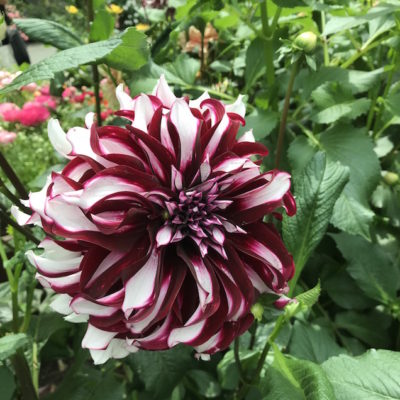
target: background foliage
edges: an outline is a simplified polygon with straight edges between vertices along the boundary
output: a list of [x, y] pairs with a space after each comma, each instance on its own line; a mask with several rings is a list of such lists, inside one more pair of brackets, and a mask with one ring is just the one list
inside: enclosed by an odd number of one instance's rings
[[[50, 80], [52, 96], [59, 97], [67, 87], [94, 88], [89, 100], [78, 104], [63, 97], [55, 112], [67, 128], [83, 121], [86, 110], [105, 106], [95, 88], [101, 88], [103, 99], [117, 83], [125, 81], [132, 95], [150, 91], [162, 72], [178, 95], [196, 96], [205, 90], [229, 103], [244, 93], [248, 111], [246, 129], [252, 128], [257, 139], [266, 143], [272, 153], [264, 162], [265, 170], [277, 167], [291, 171], [298, 208], [297, 216], [282, 220], [283, 237], [297, 264], [289, 295], [298, 299], [280, 311], [273, 307], [269, 298], [263, 295], [253, 309], [257, 322], [228, 350], [212, 357], [210, 362], [197, 361], [189, 348], [178, 347], [166, 352], [139, 352], [122, 361], [110, 361], [102, 367], [94, 367], [80, 344], [84, 327], [68, 323], [48, 309], [52, 294], [36, 286], [34, 269], [22, 255], [33, 246], [7, 217], [13, 194], [19, 196], [3, 174], [1, 183], [1, 255], [3, 266], [0, 288], [0, 384], [4, 400], [25, 396], [29, 389], [19, 377], [27, 374], [40, 398], [51, 399], [230, 399], [385, 399], [400, 399], [400, 199], [399, 78], [399, 1], [387, 0], [383, 2], [291, 0], [242, 1], [226, 0], [114, 1], [114, 12], [106, 0], [94, 0], [93, 24], [87, 24], [87, 2], [79, 1], [54, 7], [55, 2], [40, 0], [15, 2], [25, 17], [14, 22], [33, 41], [54, 45], [60, 51], [26, 70], [0, 92], [4, 101], [15, 98], [15, 90], [32, 82]], [[40, 186], [49, 167], [62, 163], [53, 153], [45, 136], [45, 127], [25, 128], [17, 124], [18, 136], [14, 143], [0, 146], [2, 152], [30, 190]], [[77, 13], [62, 8], [75, 5]], [[107, 104], [116, 100], [108, 97]]]

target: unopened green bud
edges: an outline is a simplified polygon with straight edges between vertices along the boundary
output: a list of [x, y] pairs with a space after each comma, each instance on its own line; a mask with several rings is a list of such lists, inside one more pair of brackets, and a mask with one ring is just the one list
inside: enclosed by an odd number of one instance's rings
[[396, 173], [388, 171], [384, 174], [383, 178], [386, 184], [391, 185], [391, 186], [395, 184], [399, 181], [399, 175]]
[[264, 310], [263, 306], [259, 303], [255, 303], [251, 308], [251, 312], [256, 320], [260, 322], [262, 319], [263, 314]]
[[317, 41], [317, 37], [313, 32], [309, 31], [299, 34], [294, 41], [294, 45], [300, 49], [307, 53], [309, 53], [313, 52], [316, 46]]

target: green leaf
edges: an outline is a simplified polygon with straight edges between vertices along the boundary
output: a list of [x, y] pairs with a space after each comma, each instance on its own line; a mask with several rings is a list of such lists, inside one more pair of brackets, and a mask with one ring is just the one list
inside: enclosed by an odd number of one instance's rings
[[278, 122], [278, 113], [271, 111], [266, 111], [255, 109], [250, 115], [246, 116], [246, 125], [240, 128], [240, 133], [244, 133], [250, 129], [252, 129], [256, 140], [260, 140], [267, 137], [273, 130], [276, 126]]
[[350, 179], [334, 208], [332, 223], [340, 229], [350, 233], [363, 235], [364, 237], [369, 238], [369, 224], [373, 217], [373, 213], [369, 208], [367, 200], [378, 183], [380, 178], [380, 167], [378, 158], [373, 149], [373, 145], [372, 141], [366, 134], [365, 130], [361, 128], [357, 129], [349, 125], [339, 124], [321, 134], [320, 139], [321, 145], [326, 152], [329, 159], [337, 161], [350, 168]]
[[288, 8], [303, 7], [307, 5], [301, 0], [273, 0], [273, 4], [274, 3], [279, 7]]
[[245, 80], [246, 84], [245, 89], [245, 93], [254, 85], [258, 78], [265, 74], [265, 63], [263, 55], [264, 53], [264, 42], [261, 38], [257, 38], [252, 41], [247, 50], [246, 55]]
[[297, 400], [336, 400], [334, 394], [333, 389], [323, 369], [318, 365], [306, 360], [300, 360], [282, 355], [278, 349], [277, 346], [273, 345], [274, 351], [274, 361], [272, 367], [268, 368], [265, 381], [261, 383], [262, 392], [265, 393], [264, 400], [280, 400], [284, 399]]
[[[239, 372], [235, 361], [233, 349], [224, 354], [223, 359], [219, 363], [217, 369], [218, 374], [219, 378], [218, 380], [221, 385], [222, 389], [234, 390], [240, 382]], [[244, 371], [248, 371], [256, 367], [260, 355], [260, 351], [256, 350], [240, 350], [239, 355], [241, 362]]]
[[348, 70], [337, 67], [323, 67], [314, 72], [310, 71], [299, 77], [296, 84], [297, 85], [302, 88], [302, 96], [305, 101], [309, 101], [310, 94], [317, 88], [322, 85], [324, 85], [328, 82], [340, 82], [340, 84], [347, 86], [351, 89], [352, 94], [358, 94], [369, 90], [378, 82], [384, 72], [384, 68], [380, 68], [372, 71]]
[[335, 205], [332, 220], [333, 225], [346, 232], [356, 235], [360, 235], [367, 239], [370, 239], [370, 232], [369, 228], [372, 221], [373, 221], [374, 215], [373, 211], [366, 205], [362, 204], [347, 193], [346, 194], [346, 187], [345, 190]]
[[161, 399], [168, 398], [177, 384], [181, 381], [186, 373], [191, 369], [196, 368], [196, 362], [193, 356], [190, 348], [182, 346], [178, 346], [166, 351], [146, 352], [139, 352], [132, 355], [129, 360], [133, 368], [145, 385], [146, 391], [148, 391], [154, 399]]
[[349, 332], [355, 337], [372, 347], [386, 348], [390, 342], [390, 337], [387, 330], [391, 323], [391, 317], [375, 310], [368, 314], [362, 314], [351, 311], [336, 314], [335, 323], [338, 328], [347, 330]]
[[62, 51], [33, 65], [15, 79], [11, 84], [0, 90], [0, 94], [4, 94], [10, 92], [30, 83], [54, 78], [55, 73], [78, 67], [82, 65], [99, 61], [119, 46], [122, 42], [121, 38], [116, 38], [105, 41], [96, 42]]
[[96, 14], [94, 20], [91, 25], [90, 32], [90, 41], [95, 42], [103, 40], [107, 40], [110, 37], [114, 30], [115, 21], [115, 17], [105, 10], [99, 10]]
[[337, 344], [331, 332], [326, 328], [315, 324], [307, 325], [304, 323], [299, 321], [295, 321], [293, 332], [289, 347], [290, 354], [298, 358], [308, 360], [319, 364], [325, 361], [329, 358], [345, 352], [346, 351]]
[[46, 400], [123, 400], [125, 395], [124, 384], [116, 379], [111, 371], [103, 373], [99, 370], [92, 367], [84, 367], [83, 369], [73, 370], [68, 370], [61, 383], [57, 388], [55, 392], [46, 397]]
[[214, 398], [218, 397], [221, 393], [221, 388], [219, 384], [213, 376], [209, 373], [205, 371], [196, 369], [197, 370], [192, 370], [188, 372], [186, 376], [190, 381], [192, 386], [195, 391], [206, 398]]
[[323, 364], [323, 368], [333, 386], [335, 394], [337, 400], [361, 399], [366, 400], [398, 400], [400, 397], [400, 353], [383, 350], [371, 350], [360, 357], [352, 357], [345, 355], [338, 356], [330, 359]]
[[13, 395], [16, 387], [13, 374], [8, 367], [4, 366], [0, 366], [0, 379], [1, 395], [1, 399], [4, 400], [11, 400], [13, 399]]
[[388, 254], [379, 245], [370, 243], [362, 237], [354, 236], [344, 233], [332, 235], [339, 249], [348, 263], [348, 271], [357, 284], [364, 292], [368, 296], [372, 299], [379, 301], [385, 304], [389, 304], [395, 300], [397, 296], [397, 292], [400, 287], [400, 271]]
[[123, 42], [110, 53], [112, 54], [108, 54], [104, 61], [106, 64], [113, 68], [128, 71], [134, 71], [145, 65], [148, 61], [149, 52], [145, 34], [136, 30], [136, 29], [132, 27], [124, 31], [120, 37]]
[[386, 4], [379, 5], [370, 9], [367, 14], [346, 17], [336, 16], [332, 16], [327, 23], [323, 32], [324, 36], [328, 35], [353, 28], [359, 26], [375, 19], [379, 17], [387, 16], [393, 13], [398, 10], [398, 6], [394, 4], [390, 4], [386, 3]]
[[296, 296], [296, 298], [302, 307], [309, 309], [310, 308], [317, 302], [321, 292], [321, 288], [319, 280], [317, 284], [317, 285], [309, 290], [306, 291]]
[[165, 65], [165, 68], [185, 83], [190, 85], [194, 83], [197, 75], [200, 69], [200, 61], [190, 57], [186, 54], [180, 54], [173, 63], [169, 63]]
[[365, 113], [368, 112], [371, 103], [370, 99], [363, 98], [343, 103], [333, 105], [319, 112], [312, 117], [312, 121], [322, 124], [328, 124], [336, 121], [342, 118], [346, 118], [351, 120], [356, 118]]
[[27, 34], [31, 40], [51, 45], [61, 50], [63, 50], [82, 45], [82, 40], [73, 32], [65, 26], [50, 20], [31, 18], [24, 18], [22, 19], [15, 19], [13, 20], [20, 30]]
[[295, 216], [291, 217], [284, 217], [283, 222], [283, 236], [286, 244], [293, 255], [296, 267], [296, 275], [298, 277], [307, 260], [324, 235], [329, 223], [334, 205], [348, 179], [348, 169], [337, 162], [328, 162], [324, 153], [319, 152], [313, 158], [306, 168], [300, 175], [294, 178], [294, 184], [298, 210]]
[[0, 361], [2, 361], [13, 355], [16, 351], [25, 346], [28, 342], [28, 338], [26, 334], [22, 333], [16, 334], [11, 334], [0, 338]]
[[365, 296], [354, 280], [348, 274], [345, 269], [342, 268], [330, 276], [325, 280], [323, 280], [323, 287], [334, 302], [341, 307], [345, 309], [362, 310], [372, 307], [376, 303]]

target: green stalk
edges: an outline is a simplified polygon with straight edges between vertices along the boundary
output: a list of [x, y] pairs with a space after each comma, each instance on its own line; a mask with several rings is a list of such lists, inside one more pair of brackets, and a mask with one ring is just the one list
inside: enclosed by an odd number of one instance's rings
[[251, 384], [255, 383], [258, 380], [268, 354], [272, 344], [278, 336], [283, 326], [286, 324], [287, 320], [283, 313], [277, 320], [273, 330], [267, 339], [260, 357], [258, 361], [256, 369], [249, 383], [244, 385], [240, 388], [236, 398], [239, 400], [243, 399], [247, 394]]
[[[101, 111], [100, 86], [100, 77], [98, 68], [97, 64], [92, 64], [91, 69], [92, 67], [92, 74], [94, 87], [95, 101], [95, 106], [98, 126], [102, 126]], [[91, 22], [92, 23], [94, 19], [94, 15], [93, 0], [87, 0], [87, 7], [88, 25], [88, 29], [90, 33]]]
[[283, 149], [284, 138], [286, 129], [286, 125], [290, 103], [290, 100], [293, 88], [294, 83], [298, 68], [300, 60], [300, 58], [293, 64], [292, 68], [286, 93], [284, 101], [284, 105], [283, 107], [281, 120], [279, 130], [277, 148], [275, 162], [275, 167], [278, 168], [280, 163], [281, 156]]
[[13, 169], [4, 156], [0, 150], [0, 167], [4, 172], [7, 177], [13, 186], [14, 186], [18, 193], [21, 198], [26, 199], [28, 198], [28, 194], [24, 186], [16, 174]]
[[[30, 370], [23, 351], [20, 350], [11, 357], [11, 362], [18, 380], [22, 400], [38, 400], [37, 392], [32, 382]], [[13, 317], [12, 326], [15, 333], [19, 332], [18, 316], [18, 282], [22, 267], [18, 265], [14, 276], [10, 268], [6, 267], [8, 259], [2, 242], [0, 239], [0, 255], [4, 267], [5, 267], [11, 291], [12, 299], [12, 311]]]
[[273, 61], [274, 57], [272, 41], [272, 36], [273, 32], [271, 30], [269, 25], [268, 14], [267, 1], [263, 1], [261, 4], [261, 12], [262, 28], [264, 39], [264, 53], [265, 61], [267, 69], [266, 75], [268, 86], [271, 87], [275, 84], [275, 74]]
[[12, 226], [14, 229], [18, 231], [28, 239], [37, 245], [40, 243], [40, 240], [35, 237], [31, 232], [31, 231], [21, 226], [12, 219], [8, 214], [4, 208], [0, 205], [0, 218], [8, 224]]
[[[322, 37], [323, 48], [324, 64], [326, 66], [328, 66], [330, 62], [329, 58], [328, 45], [327, 41], [327, 37], [325, 35], [323, 36]], [[326, 16], [324, 11], [321, 11], [321, 28], [322, 32], [324, 32], [326, 23]]]

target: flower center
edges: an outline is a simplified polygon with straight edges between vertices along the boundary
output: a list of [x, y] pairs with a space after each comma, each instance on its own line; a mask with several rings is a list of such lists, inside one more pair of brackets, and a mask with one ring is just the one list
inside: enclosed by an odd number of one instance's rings
[[207, 236], [205, 231], [212, 225], [219, 222], [217, 218], [211, 214], [215, 207], [213, 202], [217, 196], [195, 190], [190, 190], [188, 191], [181, 191], [176, 199], [176, 200], [166, 203], [169, 214], [169, 221], [172, 226], [180, 231], [183, 236], [188, 236], [206, 237]]

